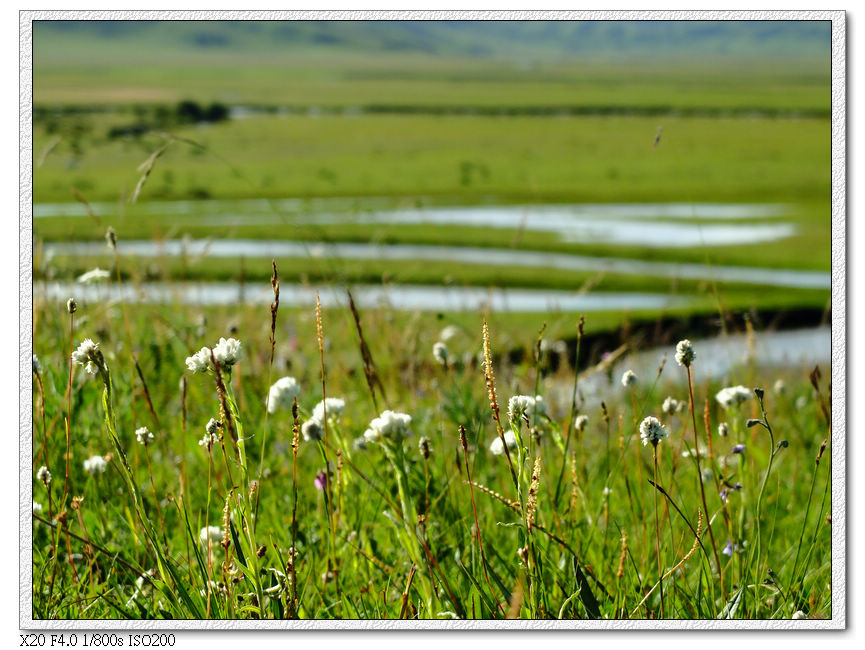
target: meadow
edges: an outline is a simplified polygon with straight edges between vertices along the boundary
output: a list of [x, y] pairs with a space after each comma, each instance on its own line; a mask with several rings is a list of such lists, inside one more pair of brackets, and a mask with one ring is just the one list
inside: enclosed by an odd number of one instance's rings
[[[43, 45], [34, 70], [33, 617], [39, 619], [498, 619], [831, 619], [831, 439], [829, 366], [765, 361], [755, 338], [780, 325], [814, 325], [831, 321], [829, 285], [771, 282], [776, 270], [824, 273], [830, 269], [828, 80], [813, 61], [672, 65], [668, 62], [502, 65], [479, 59], [370, 56], [247, 53], [225, 56], [155, 48], [151, 66], [137, 66], [128, 46], [88, 56], [67, 52], [64, 37]], [[684, 245], [573, 236], [527, 226], [364, 221], [374, 211], [585, 205], [693, 205], [694, 214], [625, 218], [635, 228], [790, 227], [778, 239]], [[401, 309], [396, 305], [315, 308], [286, 300], [294, 286], [341, 297], [359, 285], [554, 290], [578, 295], [639, 293], [671, 299], [661, 308], [526, 311]], [[139, 302], [134, 293], [153, 283], [169, 288], [214, 281], [272, 292], [272, 299], [218, 305]], [[110, 135], [185, 99], [257, 108], [245, 117]], [[466, 252], [460, 260], [321, 257], [310, 251], [326, 243], [439, 247]], [[196, 241], [238, 243], [237, 255], [128, 254], [127, 246]], [[611, 259], [701, 267], [696, 276], [602, 269]], [[520, 265], [519, 253], [597, 257], [599, 268]], [[240, 242], [301, 242], [307, 254], [266, 257], [243, 254]], [[747, 342], [727, 351], [720, 373], [703, 340], [743, 332]], [[739, 217], [699, 215], [706, 205], [747, 206]], [[100, 242], [100, 250], [73, 255], [62, 244]], [[629, 366], [639, 349], [654, 355], [651, 369]], [[484, 261], [481, 249], [514, 254], [508, 263]], [[754, 277], [723, 279], [724, 268], [749, 269]], [[46, 297], [54, 283], [70, 293], [62, 301]]]

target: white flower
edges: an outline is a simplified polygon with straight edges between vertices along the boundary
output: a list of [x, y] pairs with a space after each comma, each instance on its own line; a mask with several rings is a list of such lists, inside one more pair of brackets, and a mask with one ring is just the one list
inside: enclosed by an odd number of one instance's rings
[[207, 347], [202, 347], [200, 351], [189, 357], [187, 357], [186, 362], [187, 368], [194, 373], [206, 371], [211, 365], [211, 350]]
[[419, 439], [418, 444], [418, 448], [420, 453], [424, 458], [428, 458], [431, 452], [430, 441], [428, 437], [424, 436]]
[[267, 402], [267, 411], [272, 414], [281, 409], [290, 409], [293, 404], [293, 399], [300, 393], [300, 387], [294, 377], [285, 376], [278, 380], [270, 387]]
[[439, 341], [434, 344], [432, 349], [435, 360], [440, 364], [444, 366], [448, 365], [449, 352], [447, 347], [444, 342]]
[[605, 486], [602, 491], [602, 495], [606, 498], [607, 497], [613, 493], [613, 490], [608, 487]]
[[728, 387], [723, 389], [716, 394], [716, 399], [724, 409], [728, 410], [732, 407], [736, 407], [743, 402], [749, 399], [751, 395], [751, 391], [742, 385]]
[[696, 354], [689, 339], [684, 339], [677, 344], [675, 358], [678, 364], [681, 366], [689, 367], [696, 357]]
[[37, 479], [43, 483], [47, 486], [51, 482], [52, 478], [50, 472], [46, 466], [41, 466], [37, 472]]
[[212, 418], [211, 417], [205, 428], [205, 433], [202, 439], [198, 444], [204, 447], [209, 451], [211, 450], [214, 445], [219, 441], [218, 434], [220, 427], [220, 422]]
[[309, 441], [316, 441], [321, 440], [324, 434], [324, 430], [322, 422], [314, 418], [311, 418], [302, 425], [301, 430], [304, 440]]
[[221, 338], [215, 347], [214, 345], [213, 351], [215, 358], [222, 368], [229, 369], [242, 358], [242, 345], [239, 340], [232, 338], [227, 339]]
[[325, 410], [329, 421], [336, 420], [344, 409], [345, 405], [345, 401], [340, 398], [333, 397], [327, 398], [323, 401], [317, 404], [312, 413], [312, 417], [320, 422], [324, 422]]
[[363, 436], [361, 436], [355, 439], [354, 438], [352, 445], [354, 450], [358, 451], [362, 451], [366, 449], [367, 445], [367, 439]]
[[43, 509], [42, 505], [34, 500], [33, 501], [33, 513], [36, 514], [41, 514], [43, 510]]
[[440, 341], [447, 342], [455, 337], [460, 332], [459, 328], [455, 325], [449, 325], [442, 329], [440, 333]]
[[36, 375], [42, 374], [42, 366], [38, 357], [34, 354], [32, 359], [33, 371]]
[[[496, 437], [491, 443], [489, 447], [490, 451], [493, 455], [500, 455], [504, 454], [504, 446], [501, 437]], [[508, 449], [509, 450], [516, 448], [517, 444], [517, 440], [513, 431], [508, 431], [504, 433], [504, 439]]]
[[800, 620], [807, 619], [807, 615], [801, 610], [797, 610], [792, 616], [792, 620]]
[[721, 437], [726, 437], [729, 432], [729, 425], [725, 422], [721, 422], [718, 426], [718, 435]]
[[383, 438], [388, 439], [393, 438], [408, 437], [412, 435], [410, 428], [411, 418], [408, 414], [386, 410], [378, 417], [371, 421], [369, 427], [363, 434], [365, 439], [369, 442], [378, 442]]
[[629, 369], [623, 375], [621, 379], [622, 385], [627, 388], [637, 383], [637, 377], [635, 373]]
[[217, 526], [211, 526], [200, 529], [199, 540], [202, 546], [207, 547], [209, 541], [215, 544], [221, 542], [223, 538], [223, 531], [221, 527]]
[[84, 366], [85, 370], [88, 374], [97, 374], [99, 370], [100, 362], [99, 358], [101, 355], [98, 350], [98, 344], [88, 338], [83, 340], [77, 349], [71, 355], [72, 361], [80, 365]]
[[583, 414], [578, 416], [575, 421], [575, 426], [578, 431], [584, 431], [588, 423], [589, 419], [587, 415]]
[[658, 419], [653, 416], [647, 416], [639, 426], [642, 442], [644, 446], [650, 443], [656, 445], [661, 440], [668, 435], [663, 425]]
[[84, 461], [83, 466], [85, 472], [92, 475], [104, 473], [107, 467], [107, 461], [101, 456], [95, 455]]
[[534, 397], [527, 395], [517, 395], [510, 398], [508, 404], [508, 417], [511, 422], [518, 422], [524, 418], [528, 419], [530, 423], [534, 423], [536, 419], [541, 418], [547, 414], [546, 405], [542, 396], [538, 395]]
[[776, 395], [783, 395], [786, 391], [786, 385], [783, 379], [777, 379], [774, 385], [773, 390]]
[[678, 409], [680, 403], [669, 395], [664, 401], [662, 405], [662, 411], [667, 414], [670, 415], [674, 414]]
[[141, 427], [136, 430], [136, 437], [138, 442], [146, 447], [152, 442], [154, 441], [155, 437], [153, 433], [149, 431], [148, 427]]
[[78, 277], [77, 280], [79, 283], [88, 284], [98, 282], [110, 278], [111, 274], [109, 271], [98, 268], [94, 268]]

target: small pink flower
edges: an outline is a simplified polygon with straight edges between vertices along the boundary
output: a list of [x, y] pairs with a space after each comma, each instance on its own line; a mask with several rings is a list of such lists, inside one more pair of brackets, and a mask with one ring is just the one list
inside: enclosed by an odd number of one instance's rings
[[323, 471], [321, 471], [316, 474], [314, 481], [314, 485], [316, 489], [320, 491], [324, 491], [327, 485], [327, 474]]

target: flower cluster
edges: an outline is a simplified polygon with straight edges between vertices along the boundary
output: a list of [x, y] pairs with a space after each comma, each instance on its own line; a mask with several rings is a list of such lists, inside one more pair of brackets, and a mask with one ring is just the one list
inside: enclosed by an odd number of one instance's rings
[[656, 447], [659, 442], [668, 435], [663, 425], [658, 419], [653, 416], [647, 416], [641, 423], [639, 428], [643, 446], [651, 444]]
[[621, 379], [622, 385], [627, 388], [636, 384], [637, 382], [637, 376], [633, 371], [629, 369], [623, 375]]
[[36, 476], [39, 481], [43, 483], [47, 487], [51, 482], [52, 478], [50, 472], [46, 466], [41, 466], [37, 472]]
[[85, 472], [92, 475], [104, 473], [107, 467], [107, 461], [102, 456], [94, 455], [83, 462], [83, 467]]
[[203, 347], [196, 353], [186, 359], [187, 368], [194, 373], [200, 372], [204, 372], [212, 368], [212, 362], [211, 353], [222, 370], [228, 370], [242, 358], [242, 346], [241, 342], [233, 338], [226, 339], [221, 337], [219, 341], [213, 348]]
[[304, 440], [309, 441], [317, 441], [322, 439], [324, 435], [324, 428], [322, 422], [316, 418], [312, 418], [303, 423], [301, 430]]
[[403, 437], [408, 437], [412, 435], [410, 428], [411, 418], [408, 414], [386, 410], [378, 417], [371, 421], [369, 427], [363, 434], [365, 439], [370, 442], [378, 442], [384, 439], [395, 439]]
[[98, 347], [98, 344], [88, 338], [83, 340], [77, 349], [72, 353], [71, 357], [72, 361], [84, 367], [87, 373], [95, 375], [103, 368], [104, 363], [104, 359], [101, 352]]
[[291, 409], [294, 399], [300, 392], [300, 387], [294, 377], [287, 376], [279, 379], [270, 387], [267, 402], [267, 412], [272, 414], [279, 410]]
[[148, 427], [141, 427], [136, 430], [136, 435], [137, 441], [145, 447], [154, 441], [155, 437], [153, 433], [149, 431]]
[[680, 404], [678, 400], [675, 399], [670, 396], [668, 396], [664, 401], [662, 405], [662, 411], [666, 414], [671, 415], [677, 412]]
[[725, 388], [716, 394], [716, 399], [721, 406], [727, 410], [737, 406], [749, 399], [752, 391], [741, 385], [729, 387]]
[[688, 339], [686, 339], [679, 342], [676, 347], [675, 359], [680, 366], [689, 367], [696, 358], [696, 354], [691, 343]]
[[543, 418], [547, 415], [546, 405], [542, 396], [517, 395], [510, 398], [508, 404], [508, 414], [509, 420], [513, 423], [517, 423], [523, 419], [527, 419], [530, 423], [534, 424], [536, 420]]
[[333, 397], [327, 398], [323, 401], [318, 403], [313, 410], [311, 417], [323, 423], [325, 416], [325, 411], [329, 421], [336, 420], [345, 408], [345, 402], [342, 398]]

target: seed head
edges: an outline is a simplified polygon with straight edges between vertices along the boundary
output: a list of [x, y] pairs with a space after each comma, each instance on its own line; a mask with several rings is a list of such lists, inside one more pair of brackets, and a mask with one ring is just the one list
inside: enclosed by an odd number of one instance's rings
[[447, 366], [449, 358], [449, 352], [447, 347], [444, 342], [439, 341], [434, 344], [432, 349], [434, 358], [437, 362], [443, 366]]
[[419, 451], [424, 459], [428, 459], [431, 453], [430, 440], [428, 437], [424, 436], [419, 439], [418, 443]]
[[41, 466], [37, 472], [37, 479], [43, 483], [47, 488], [51, 482], [52, 478], [50, 472], [46, 466]]
[[627, 388], [632, 386], [637, 383], [637, 376], [633, 371], [629, 369], [623, 375], [621, 379], [622, 385]]
[[575, 426], [578, 431], [583, 432], [588, 424], [589, 419], [587, 415], [583, 414], [576, 417]]
[[689, 339], [684, 339], [677, 344], [675, 357], [677, 362], [680, 366], [689, 367], [696, 358], [696, 354]]
[[67, 304], [66, 303], [68, 313], [71, 314], [75, 313], [77, 310], [77, 303], [73, 298], [69, 298], [71, 299], [68, 299]]

